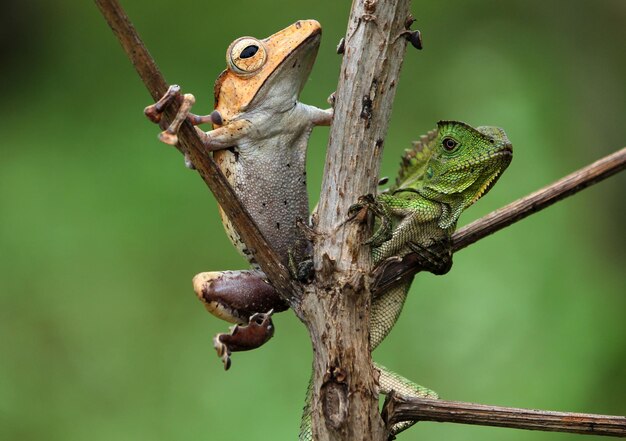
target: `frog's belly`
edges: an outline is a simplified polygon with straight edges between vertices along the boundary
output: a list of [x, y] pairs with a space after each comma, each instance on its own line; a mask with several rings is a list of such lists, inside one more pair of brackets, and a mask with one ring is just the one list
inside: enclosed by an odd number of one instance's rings
[[[286, 263], [290, 252], [298, 262], [307, 243], [302, 239], [302, 233], [296, 224], [297, 220], [307, 221], [308, 213], [308, 200], [306, 185], [304, 158], [286, 156], [279, 158], [274, 155], [264, 155], [260, 154], [250, 157], [228, 150], [222, 150], [214, 153], [214, 158], [266, 239], [279, 254], [283, 263]], [[224, 227], [230, 240], [245, 258], [254, 263], [252, 255], [228, 218], [220, 208], [220, 213]]]

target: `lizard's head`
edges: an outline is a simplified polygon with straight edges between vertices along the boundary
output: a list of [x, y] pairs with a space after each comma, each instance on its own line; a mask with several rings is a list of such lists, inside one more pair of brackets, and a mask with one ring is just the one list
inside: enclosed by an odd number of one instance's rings
[[447, 209], [439, 221], [441, 228], [447, 228], [455, 224], [462, 211], [471, 205], [488, 192], [510, 163], [512, 158], [512, 146], [503, 130], [496, 127], [479, 127], [475, 129], [465, 123], [454, 121], [440, 121], [438, 125], [437, 136], [432, 149], [432, 154], [425, 168], [421, 193], [426, 197], [444, 203]]

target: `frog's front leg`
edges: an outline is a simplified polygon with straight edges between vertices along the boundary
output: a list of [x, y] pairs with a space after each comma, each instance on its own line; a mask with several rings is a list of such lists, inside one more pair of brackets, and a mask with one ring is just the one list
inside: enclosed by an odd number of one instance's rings
[[279, 312], [287, 310], [288, 305], [265, 279], [264, 274], [258, 270], [244, 270], [242, 271], [205, 272], [195, 275], [193, 281], [194, 291], [209, 312], [219, 318], [238, 325], [231, 329], [231, 334], [219, 334], [214, 337], [214, 347], [224, 363], [225, 369], [230, 367], [230, 352], [250, 350], [259, 347], [265, 343], [273, 336], [274, 328], [270, 318], [258, 316], [266, 311]]
[[[206, 123], [210, 123], [221, 126], [224, 122], [220, 113], [216, 110], [208, 115], [196, 115], [190, 112], [191, 107], [195, 104], [195, 97], [191, 94], [184, 94], [181, 98], [180, 87], [176, 85], [172, 85], [160, 100], [144, 109], [144, 114], [153, 122], [160, 123], [165, 108], [177, 99], [182, 101], [174, 119], [168, 127], [159, 134], [159, 140], [170, 145], [178, 145], [178, 132], [183, 122], [188, 121], [195, 126]], [[223, 149], [233, 146], [250, 125], [249, 121], [242, 119], [233, 121], [223, 126], [207, 132], [196, 127], [196, 131], [207, 151], [211, 151]]]
[[328, 109], [321, 109], [314, 106], [304, 104], [300, 104], [307, 111], [309, 121], [315, 126], [329, 126], [332, 122], [334, 111], [332, 107]]

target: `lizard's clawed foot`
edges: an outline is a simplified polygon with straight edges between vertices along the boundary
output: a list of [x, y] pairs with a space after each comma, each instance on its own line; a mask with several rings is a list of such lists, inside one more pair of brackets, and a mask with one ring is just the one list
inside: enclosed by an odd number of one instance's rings
[[297, 267], [297, 277], [300, 282], [304, 283], [308, 283], [312, 281], [315, 273], [314, 268], [313, 259], [308, 259], [299, 263]]
[[274, 335], [274, 327], [271, 318], [274, 310], [271, 310], [266, 313], [257, 313], [251, 316], [247, 325], [244, 326], [236, 325], [230, 328], [230, 333], [221, 333], [216, 335], [213, 340], [214, 347], [218, 355], [222, 360], [225, 370], [229, 369], [231, 365], [231, 360], [230, 356], [232, 352], [245, 351], [255, 349], [261, 346], [269, 340]]
[[374, 195], [369, 194], [360, 197], [358, 202], [349, 208], [349, 217], [354, 218], [361, 210], [365, 209], [371, 211], [380, 221], [380, 225], [370, 238], [365, 241], [364, 244], [368, 244], [376, 248], [392, 238], [393, 229], [391, 216], [384, 204], [379, 203]]
[[288, 251], [288, 265], [291, 277], [303, 283], [308, 283], [313, 280], [314, 272], [314, 266], [313, 261], [310, 257], [304, 260], [296, 263], [296, 261], [292, 252], [293, 251]]
[[413, 242], [407, 242], [407, 246], [417, 255], [420, 266], [425, 270], [436, 275], [441, 275], [445, 274], [451, 269], [452, 263], [452, 250], [449, 238], [443, 238], [433, 242], [430, 246], [425, 247]]

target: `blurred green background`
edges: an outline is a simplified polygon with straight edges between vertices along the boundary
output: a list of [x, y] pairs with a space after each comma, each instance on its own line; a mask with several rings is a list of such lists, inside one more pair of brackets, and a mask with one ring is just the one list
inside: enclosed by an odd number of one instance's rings
[[[207, 314], [191, 290], [191, 277], [199, 271], [246, 268], [221, 228], [215, 201], [196, 174], [186, 170], [177, 151], [156, 141], [157, 129], [143, 117], [142, 108], [152, 101], [92, 1], [33, 1], [3, 5], [0, 33], [2, 95], [0, 177], [0, 440], [295, 440], [312, 356], [305, 329], [289, 311], [276, 317], [277, 336], [262, 350], [235, 355], [233, 368], [226, 374], [211, 345], [211, 337], [228, 326]], [[419, 274], [397, 328], [375, 354], [375, 359], [452, 399], [511, 406], [626, 415], [626, 296], [624, 216], [626, 177], [613, 178], [456, 254], [454, 269], [445, 277]], [[416, 1], [412, 7], [425, 40], [423, 52], [408, 48], [385, 149], [382, 175], [394, 176], [402, 149], [442, 118], [504, 127], [515, 147], [515, 160], [493, 191], [462, 217], [462, 225], [626, 145], [626, 1]], [[212, 84], [224, 65], [225, 48], [239, 35], [266, 36], [303, 17], [321, 21], [325, 35], [316, 65], [301, 100], [322, 107], [334, 89], [341, 60], [334, 48], [345, 31], [350, 2], [235, 1], [231, 2], [136, 0], [122, 2], [168, 80], [197, 95], [196, 113], [208, 113], [212, 107]], [[400, 438], [406, 440], [567, 440], [576, 436], [423, 422]], [[311, 202], [319, 191], [328, 128], [316, 129], [308, 150]]]

